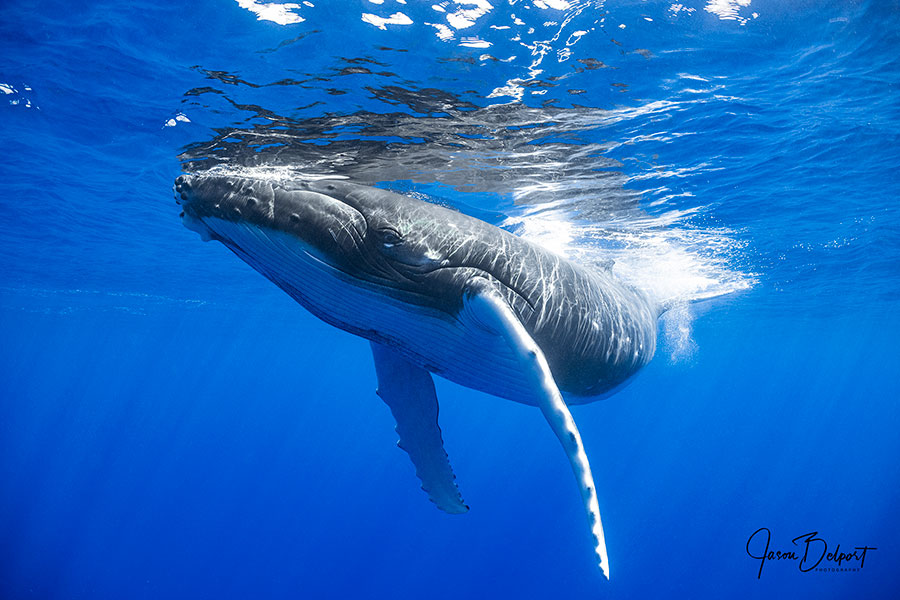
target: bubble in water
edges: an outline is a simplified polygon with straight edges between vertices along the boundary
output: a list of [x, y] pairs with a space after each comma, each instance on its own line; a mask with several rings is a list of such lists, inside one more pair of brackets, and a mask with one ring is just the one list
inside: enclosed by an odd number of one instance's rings
[[686, 361], [691, 358], [697, 349], [697, 345], [692, 336], [693, 314], [689, 303], [685, 301], [680, 301], [673, 304], [661, 317], [662, 327], [662, 340], [669, 353], [669, 360], [674, 363]]

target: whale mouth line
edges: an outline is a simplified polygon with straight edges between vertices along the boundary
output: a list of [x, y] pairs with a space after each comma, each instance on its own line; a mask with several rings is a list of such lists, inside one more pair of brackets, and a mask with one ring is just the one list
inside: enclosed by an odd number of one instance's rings
[[[249, 249], [217, 228], [214, 221], [217, 220], [255, 232], [254, 237], [266, 239], [266, 244], [271, 250], [289, 245], [274, 241], [276, 236], [284, 236], [290, 239], [289, 249], [296, 257], [318, 266], [322, 270], [361, 287], [389, 295], [412, 304], [433, 305], [433, 299], [426, 295], [397, 286], [396, 281], [388, 277], [362, 277], [350, 272], [328, 259], [327, 255], [321, 252], [298, 236], [291, 233], [268, 227], [258, 225], [248, 221], [233, 221], [208, 216], [194, 218], [190, 225], [185, 221], [185, 227], [197, 231], [194, 227], [204, 228], [210, 239], [221, 242], [233, 252], [243, 257], [250, 257], [258, 264], [264, 265], [267, 261], [261, 257], [253, 255]], [[410, 301], [419, 298], [419, 303]], [[302, 291], [299, 287], [294, 286], [298, 291]], [[200, 232], [202, 238], [204, 233]]]
[[[214, 216], [195, 216], [192, 212], [184, 211], [182, 218], [185, 228], [198, 233], [203, 241], [219, 241], [236, 253], [246, 256], [249, 252], [236, 241], [231, 239], [216, 228], [214, 221], [219, 220], [250, 229], [254, 229], [270, 241], [272, 233], [291, 237], [292, 243], [292, 250], [301, 252], [304, 259], [309, 260], [359, 286], [386, 293], [401, 300], [417, 304], [432, 305], [434, 299], [427, 295], [415, 292], [405, 287], [398, 286], [396, 281], [387, 276], [383, 277], [370, 276], [364, 277], [349, 272], [333, 262], [301, 238], [288, 232], [256, 224], [246, 220], [229, 220]], [[518, 289], [507, 282], [498, 279], [492, 274], [477, 265], [457, 264], [438, 264], [412, 270], [413, 278], [399, 270], [394, 272], [407, 282], [415, 283], [415, 277], [426, 277], [441, 271], [472, 270], [474, 275], [497, 281], [509, 290], [534, 312], [538, 310], [532, 301]]]
[[209, 225], [204, 222], [202, 218], [198, 217], [191, 211], [183, 210], [180, 215], [182, 220], [182, 223], [185, 228], [198, 234], [202, 241], [206, 242], [221, 239]]

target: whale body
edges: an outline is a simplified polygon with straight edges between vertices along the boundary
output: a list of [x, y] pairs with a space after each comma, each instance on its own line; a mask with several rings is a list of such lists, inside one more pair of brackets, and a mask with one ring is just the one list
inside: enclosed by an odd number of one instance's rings
[[219, 241], [323, 321], [370, 341], [378, 379], [378, 393], [395, 417], [400, 446], [410, 455], [424, 489], [439, 508], [450, 513], [467, 512], [443, 446], [432, 374], [499, 397], [539, 407], [561, 443], [575, 473], [591, 529], [598, 565], [608, 579], [609, 565], [596, 491], [585, 449], [567, 405], [591, 402], [612, 393], [653, 357], [659, 309], [644, 293], [623, 283], [609, 271], [588, 269], [493, 225], [445, 207], [381, 189], [335, 180], [267, 180], [216, 174], [185, 174], [176, 178], [175, 191], [184, 224], [207, 240]]

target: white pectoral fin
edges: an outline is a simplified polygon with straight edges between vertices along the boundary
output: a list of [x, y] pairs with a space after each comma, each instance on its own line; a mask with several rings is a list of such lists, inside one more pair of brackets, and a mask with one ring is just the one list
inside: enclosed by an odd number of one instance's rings
[[411, 363], [395, 351], [379, 343], [372, 342], [371, 346], [378, 380], [378, 394], [389, 407], [396, 421], [396, 431], [399, 436], [398, 444], [411, 458], [423, 489], [441, 510], [454, 514], [467, 512], [468, 508], [464, 503], [455, 482], [455, 477], [443, 446], [441, 431], [438, 425], [438, 403], [431, 375], [426, 370]]
[[527, 376], [533, 378], [532, 386], [535, 391], [537, 403], [564, 448], [577, 480], [590, 524], [599, 566], [605, 576], [609, 579], [609, 566], [604, 534], [601, 522], [597, 495], [590, 467], [580, 434], [554, 380], [543, 352], [532, 338], [507, 302], [492, 283], [485, 278], [475, 277], [469, 284], [464, 300], [463, 310], [468, 318], [472, 319], [481, 326], [492, 330], [505, 339], [520, 361]]

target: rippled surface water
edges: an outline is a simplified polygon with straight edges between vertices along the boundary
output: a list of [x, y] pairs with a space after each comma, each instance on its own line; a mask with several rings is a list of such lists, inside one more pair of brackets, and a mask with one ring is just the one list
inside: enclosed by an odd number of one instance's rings
[[[221, 0], [190, 3], [22, 2], [0, 6], [0, 404], [0, 596], [12, 598], [199, 597], [723, 597], [895, 597], [898, 590], [898, 369], [900, 222], [900, 6], [895, 2], [799, 2], [720, 0], [676, 3], [531, 1], [271, 3]], [[374, 395], [374, 375], [366, 344], [319, 323], [217, 244], [203, 244], [180, 224], [170, 190], [177, 173], [210, 169], [269, 177], [341, 177], [446, 204], [527, 237], [588, 266], [603, 265], [671, 307], [662, 321], [659, 355], [630, 386], [608, 400], [575, 410], [599, 488], [611, 565], [609, 584], [594, 572], [576, 489], [557, 443], [538, 412], [439, 381], [443, 437], [471, 512], [463, 517], [444, 515], [427, 502], [394, 438], [390, 416]], [[761, 526], [771, 529], [773, 549], [815, 530], [832, 545], [877, 547], [858, 571], [801, 573], [794, 561], [760, 563], [748, 555], [747, 540]]]

